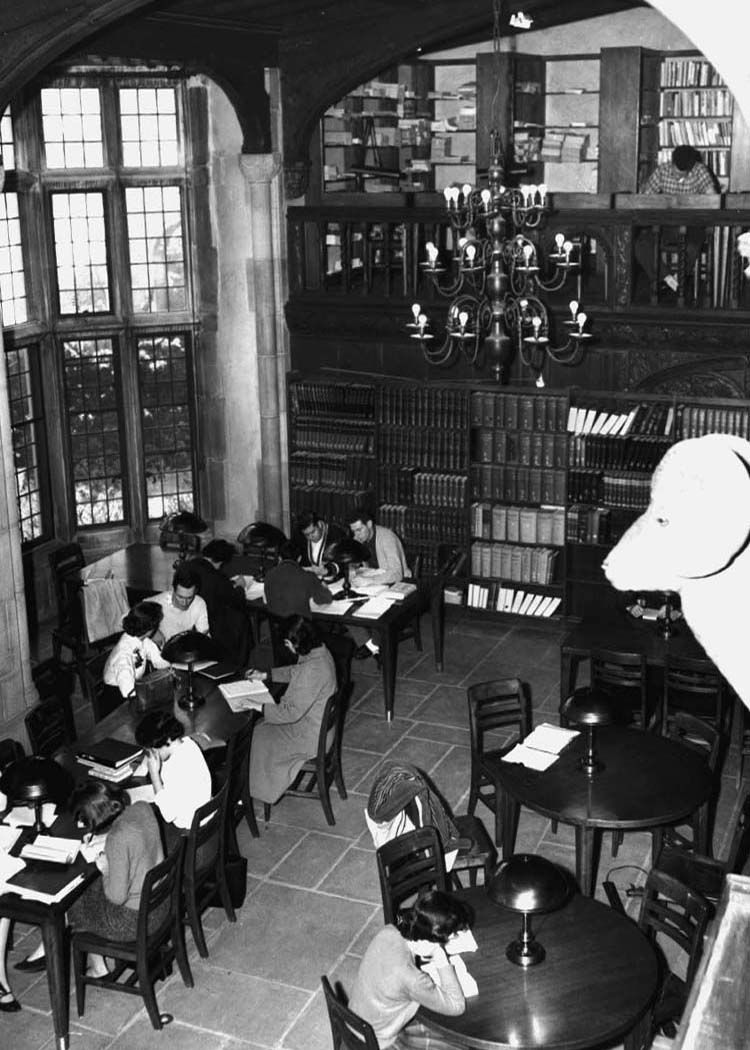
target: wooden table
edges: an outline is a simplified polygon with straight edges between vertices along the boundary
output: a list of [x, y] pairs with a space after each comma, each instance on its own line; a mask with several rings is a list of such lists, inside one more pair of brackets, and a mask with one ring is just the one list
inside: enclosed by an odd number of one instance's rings
[[[77, 862], [85, 874], [84, 881], [73, 889], [62, 901], [49, 905], [10, 894], [0, 895], [0, 917], [6, 917], [40, 927], [47, 961], [46, 968], [56, 1043], [60, 1050], [67, 1050], [69, 1039], [69, 955], [65, 916], [68, 909], [99, 874], [95, 864], [83, 865], [80, 856]], [[206, 733], [213, 739], [225, 740], [242, 725], [248, 713], [233, 713], [215, 684], [197, 674], [194, 681], [195, 691], [206, 697], [206, 703], [192, 712], [184, 711], [174, 700], [173, 713], [185, 727], [186, 735], [200, 731]], [[80, 778], [87, 779], [86, 771], [75, 762], [75, 754], [94, 742], [109, 736], [133, 743], [135, 728], [141, 716], [134, 715], [129, 704], [124, 703], [92, 728], [87, 735], [76, 743], [75, 750], [61, 756], [62, 764]], [[53, 833], [73, 835], [72, 828], [63, 829], [53, 828]]]
[[560, 698], [562, 703], [571, 695], [575, 688], [578, 668], [581, 662], [589, 657], [592, 650], [600, 648], [644, 654], [648, 666], [652, 668], [664, 668], [668, 655], [707, 659], [705, 652], [683, 619], [675, 622], [673, 635], [668, 639], [661, 638], [655, 622], [636, 618], [624, 611], [619, 617], [597, 621], [583, 621], [571, 629], [562, 640], [560, 648], [561, 667], [560, 676]]
[[[392, 608], [376, 620], [357, 618], [350, 612], [341, 617], [318, 611], [311, 613], [312, 619], [320, 623], [364, 627], [373, 631], [380, 643], [385, 714], [389, 722], [393, 717], [398, 659], [399, 635], [416, 615], [429, 611], [431, 616], [435, 666], [440, 672], [443, 667], [444, 637], [444, 604], [442, 598], [442, 586], [432, 586], [431, 580], [423, 580], [416, 591], [400, 602], [393, 604]], [[125, 583], [132, 601], [170, 588], [176, 552], [163, 550], [156, 545], [137, 543], [117, 551], [86, 566], [84, 574], [101, 576], [110, 572]], [[247, 603], [257, 625], [258, 619], [267, 616], [266, 604], [260, 599]], [[241, 573], [244, 568], [240, 558], [229, 567]]]
[[[581, 892], [590, 896], [594, 891], [596, 868], [595, 849], [602, 829], [634, 830], [676, 824], [693, 814], [708, 798], [712, 787], [711, 773], [702, 755], [671, 739], [638, 730], [612, 726], [597, 728], [596, 751], [605, 767], [590, 777], [579, 768], [579, 761], [586, 751], [586, 734], [582, 732], [561, 753], [556, 762], [542, 772], [497, 759], [490, 761], [502, 807], [502, 854], [505, 859], [514, 853], [518, 805], [524, 805], [549, 818], [575, 826], [576, 856], [576, 875]], [[699, 831], [698, 852], [706, 852], [707, 828], [703, 822]]]
[[489, 1050], [508, 1048], [575, 1050], [612, 1045], [624, 1038], [626, 1050], [636, 1047], [658, 984], [657, 958], [652, 946], [631, 919], [603, 904], [576, 893], [561, 910], [532, 918], [534, 933], [547, 954], [542, 964], [526, 969], [511, 963], [505, 956], [505, 946], [517, 937], [522, 916], [492, 903], [480, 887], [459, 893], [475, 910], [474, 932], [479, 950], [464, 955], [464, 961], [478, 985], [478, 995], [467, 1000], [465, 1014], [451, 1018], [422, 1009], [417, 1016], [424, 1024], [458, 1045]]

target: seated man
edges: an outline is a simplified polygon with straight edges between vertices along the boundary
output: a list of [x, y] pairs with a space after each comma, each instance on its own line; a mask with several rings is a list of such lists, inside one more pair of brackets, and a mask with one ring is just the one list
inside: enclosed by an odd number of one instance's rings
[[189, 562], [178, 565], [174, 573], [171, 590], [161, 593], [150, 599], [162, 606], [163, 614], [159, 631], [164, 643], [177, 634], [193, 629], [205, 634], [209, 633], [208, 613], [206, 603], [198, 594], [199, 578]]
[[217, 642], [227, 660], [240, 664], [244, 663], [251, 647], [250, 630], [244, 587], [234, 585], [222, 569], [237, 555], [233, 544], [223, 539], [212, 539], [199, 554], [188, 563], [198, 579], [200, 596], [206, 603], [210, 633]]
[[[366, 508], [359, 506], [349, 513], [349, 527], [354, 539], [366, 547], [370, 555], [365, 567], [368, 580], [388, 585], [399, 582], [410, 575], [403, 547], [399, 537], [391, 530], [384, 526], [375, 524], [371, 513]], [[373, 656], [379, 664], [379, 647], [373, 639], [368, 637], [355, 652], [354, 657], [361, 660]], [[352, 582], [356, 590], [356, 576]], [[358, 633], [356, 628], [354, 634]]]
[[300, 514], [297, 520], [297, 526], [300, 534], [299, 545], [301, 552], [300, 564], [304, 568], [323, 576], [325, 572], [325, 560], [324, 555], [328, 547], [333, 543], [345, 538], [346, 534], [344, 530], [334, 523], [328, 523], [321, 519], [315, 511], [310, 510]]
[[288, 540], [281, 548], [278, 564], [267, 572], [265, 582], [265, 596], [267, 608], [272, 615], [281, 618], [293, 616], [302, 616], [309, 619], [311, 614], [310, 599], [321, 605], [329, 604], [332, 600], [331, 591], [312, 573], [306, 571], [300, 566], [297, 548]]

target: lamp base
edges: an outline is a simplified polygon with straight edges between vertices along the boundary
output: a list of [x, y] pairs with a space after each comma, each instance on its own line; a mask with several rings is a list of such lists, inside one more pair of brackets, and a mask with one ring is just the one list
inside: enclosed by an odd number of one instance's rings
[[194, 693], [185, 693], [177, 702], [179, 707], [184, 710], [193, 711], [205, 704], [205, 698]]
[[591, 760], [586, 757], [579, 760], [579, 766], [580, 770], [589, 776], [592, 776], [596, 773], [603, 771], [606, 767], [602, 762], [595, 758]]
[[505, 955], [508, 960], [516, 965], [526, 968], [539, 964], [544, 960], [546, 953], [542, 945], [535, 941], [525, 942], [519, 939], [511, 942], [506, 946]]

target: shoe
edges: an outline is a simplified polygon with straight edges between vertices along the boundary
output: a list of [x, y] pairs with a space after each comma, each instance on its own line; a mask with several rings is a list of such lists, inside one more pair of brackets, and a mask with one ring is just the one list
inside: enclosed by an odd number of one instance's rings
[[[1, 984], [0, 985], [0, 1011], [5, 1012], [17, 1012], [21, 1010], [21, 1004], [15, 998], [12, 993]], [[6, 997], [10, 997], [6, 1002]]]
[[46, 957], [43, 955], [36, 959], [26, 958], [14, 964], [14, 969], [23, 972], [28, 972], [32, 973], [41, 972], [46, 969]]
[[363, 660], [368, 658], [372, 655], [372, 651], [368, 648], [366, 644], [362, 644], [356, 648], [353, 654], [353, 657], [358, 660]]

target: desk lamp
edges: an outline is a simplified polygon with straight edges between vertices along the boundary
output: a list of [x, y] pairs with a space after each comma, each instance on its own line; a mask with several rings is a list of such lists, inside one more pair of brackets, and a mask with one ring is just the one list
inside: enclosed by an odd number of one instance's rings
[[614, 701], [607, 694], [589, 687], [580, 687], [565, 702], [561, 711], [562, 718], [569, 723], [585, 726], [587, 734], [587, 754], [580, 759], [580, 769], [590, 776], [605, 769], [604, 765], [597, 757], [595, 747], [595, 727], [616, 722], [616, 710]]
[[43, 832], [42, 813], [43, 803], [54, 802], [61, 805], [67, 802], [74, 786], [72, 777], [62, 766], [52, 759], [39, 756], [27, 756], [15, 761], [5, 769], [0, 780], [0, 789], [8, 798], [10, 804], [16, 804], [33, 806], [35, 813], [35, 832]]
[[162, 650], [162, 656], [171, 663], [183, 663], [187, 665], [187, 686], [184, 695], [179, 699], [178, 704], [183, 709], [191, 712], [205, 703], [205, 698], [195, 693], [193, 677], [193, 666], [196, 661], [213, 660], [218, 659], [216, 643], [206, 635], [194, 630], [188, 630], [175, 635], [166, 642]]
[[535, 939], [531, 926], [531, 915], [553, 911], [562, 906], [570, 893], [570, 884], [560, 869], [551, 862], [540, 856], [524, 853], [514, 855], [499, 865], [492, 876], [487, 887], [487, 894], [494, 903], [522, 914], [522, 925], [518, 938], [507, 945], [505, 953], [507, 958], [516, 965], [526, 968], [542, 962], [545, 957], [545, 950]]
[[165, 516], [160, 525], [160, 545], [164, 546], [171, 541], [177, 541], [179, 548], [178, 558], [174, 564], [175, 569], [186, 560], [187, 552], [187, 535], [196, 535], [206, 530], [208, 526], [199, 516], [188, 510], [182, 510]]
[[351, 595], [352, 591], [350, 578], [352, 566], [361, 565], [369, 560], [370, 554], [365, 546], [352, 538], [344, 538], [331, 545], [330, 552], [326, 553], [326, 558], [333, 562], [343, 574], [343, 594], [347, 598]]
[[286, 541], [286, 537], [282, 530], [266, 522], [255, 522], [242, 529], [237, 538], [238, 542], [242, 545], [243, 554], [254, 557], [257, 561], [258, 567], [254, 575], [259, 582], [264, 580], [267, 562], [275, 564], [281, 547]]

